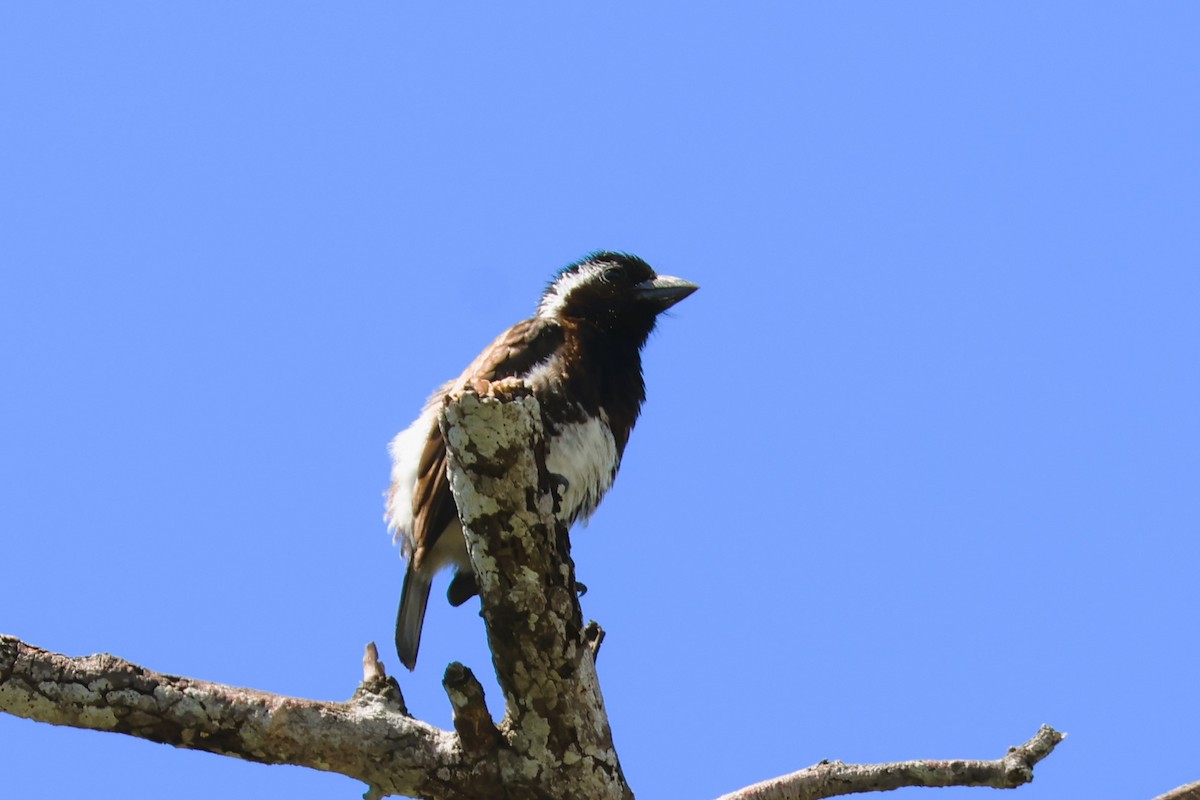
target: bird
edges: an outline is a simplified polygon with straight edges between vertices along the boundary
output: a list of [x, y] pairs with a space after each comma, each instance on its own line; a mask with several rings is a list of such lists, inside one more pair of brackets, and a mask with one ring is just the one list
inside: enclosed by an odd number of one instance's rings
[[640, 354], [660, 315], [700, 287], [682, 278], [657, 274], [643, 259], [622, 252], [598, 251], [561, 269], [542, 293], [534, 315], [508, 328], [480, 353], [458, 378], [441, 385], [429, 398], [418, 417], [390, 442], [391, 482], [386, 494], [385, 521], [407, 560], [396, 625], [396, 646], [400, 661], [411, 671], [415, 668], [427, 603], [435, 574], [450, 567], [455, 571], [447, 591], [448, 602], [457, 607], [478, 593], [446, 469], [447, 452], [437, 420], [447, 393], [507, 378], [522, 379], [542, 407], [546, 467], [556, 484], [558, 518], [566, 527], [589, 518], [612, 485], [646, 395]]

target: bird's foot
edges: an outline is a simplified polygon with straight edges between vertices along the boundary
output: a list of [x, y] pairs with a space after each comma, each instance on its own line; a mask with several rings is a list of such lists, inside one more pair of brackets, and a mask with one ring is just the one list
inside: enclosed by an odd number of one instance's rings
[[555, 473], [548, 473], [549, 486], [549, 490], [553, 499], [553, 510], [556, 515], [560, 513], [566, 494], [570, 487], [570, 482], [565, 476]]
[[521, 397], [529, 395], [531, 391], [527, 383], [523, 380], [517, 377], [510, 376], [496, 381], [491, 381], [484, 378], [476, 378], [471, 384], [471, 388], [482, 397], [490, 397], [505, 401], [509, 401]]

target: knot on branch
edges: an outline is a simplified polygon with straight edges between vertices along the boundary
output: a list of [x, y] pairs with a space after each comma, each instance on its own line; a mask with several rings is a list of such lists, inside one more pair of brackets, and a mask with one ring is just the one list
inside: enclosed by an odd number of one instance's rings
[[383, 663], [379, 660], [377, 647], [373, 641], [366, 645], [363, 661], [363, 679], [352, 697], [352, 701], [359, 701], [371, 697], [379, 699], [403, 715], [410, 716], [402, 692], [396, 679], [386, 674]]

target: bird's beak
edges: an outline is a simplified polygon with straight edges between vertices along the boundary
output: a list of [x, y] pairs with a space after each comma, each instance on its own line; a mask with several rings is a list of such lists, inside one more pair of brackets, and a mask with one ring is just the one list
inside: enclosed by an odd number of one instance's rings
[[639, 299], [653, 303], [663, 311], [687, 297], [698, 289], [698, 285], [677, 277], [660, 275], [655, 278], [636, 285], [634, 289]]

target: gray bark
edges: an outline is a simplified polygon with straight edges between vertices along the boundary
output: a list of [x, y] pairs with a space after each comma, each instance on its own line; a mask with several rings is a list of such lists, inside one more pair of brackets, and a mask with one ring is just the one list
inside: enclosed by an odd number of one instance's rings
[[[497, 678], [505, 697], [506, 714], [498, 725], [491, 719], [477, 678], [459, 663], [450, 664], [442, 681], [453, 710], [454, 731], [441, 730], [409, 716], [397, 682], [385, 675], [373, 645], [368, 645], [362, 684], [348, 702], [313, 701], [161, 674], [106, 654], [73, 659], [0, 635], [0, 711], [53, 724], [116, 732], [177, 746], [267, 763], [299, 765], [343, 774], [367, 783], [369, 800], [395, 794], [438, 800], [521, 797], [536, 800], [625, 800], [633, 797], [615, 752], [594, 663], [604, 633], [595, 622], [583, 625], [566, 531], [554, 515], [554, 477], [546, 472], [541, 414], [536, 399], [518, 382], [479, 386], [448, 399], [440, 419], [449, 454], [449, 473], [477, 580]], [[729, 794], [721, 800], [776, 800], [825, 797], [908, 786], [966, 785], [1011, 788], [1032, 779], [1032, 767], [1064, 737], [1046, 726], [1034, 738], [995, 761], [931, 761], [873, 765], [826, 763]]]

